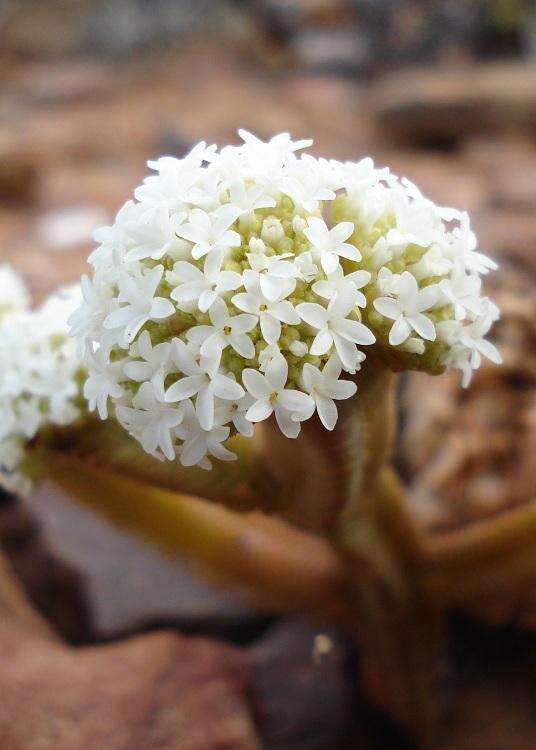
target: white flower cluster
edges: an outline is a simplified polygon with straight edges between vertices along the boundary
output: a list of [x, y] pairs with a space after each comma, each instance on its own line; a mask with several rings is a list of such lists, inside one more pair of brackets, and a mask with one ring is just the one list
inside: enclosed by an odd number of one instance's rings
[[[28, 305], [29, 297], [21, 280], [11, 269], [4, 267], [0, 269], [0, 308], [4, 310], [0, 320], [0, 481], [8, 486], [21, 486], [22, 479], [18, 476], [17, 469], [22, 458], [24, 445], [35, 437], [39, 431], [51, 425], [65, 426], [75, 421], [80, 414], [83, 368], [76, 350], [76, 344], [69, 336], [67, 318], [80, 302], [81, 296], [79, 286], [64, 289], [52, 296], [37, 310], [29, 310]], [[4, 280], [10, 283], [1, 286]]]
[[350, 398], [356, 391], [355, 382], [340, 379], [341, 372], [355, 374], [366, 355], [359, 347], [373, 345], [388, 364], [440, 372], [448, 365], [462, 369], [466, 384], [483, 354], [500, 362], [498, 351], [483, 338], [498, 315], [497, 307], [480, 296], [481, 276], [496, 265], [478, 251], [467, 214], [433, 205], [409, 182], [375, 167], [370, 159], [345, 163], [296, 154], [312, 141], [293, 142], [287, 133], [263, 142], [249, 132], [239, 131], [243, 144], [216, 149], [201, 142], [184, 158], [163, 157], [148, 164], [153, 171], [119, 212], [113, 226], [100, 229], [94, 237], [100, 246], [89, 257], [95, 273], [82, 281], [83, 303], [70, 319], [73, 334], [81, 340], [89, 376], [84, 389], [90, 406], [106, 419], [110, 401], [117, 419], [152, 455], [210, 468], [210, 455], [226, 461], [235, 457], [223, 443], [235, 433], [251, 436], [254, 424], [273, 415], [287, 437], [297, 437], [301, 423], [316, 411], [325, 428], [332, 430], [337, 420], [336, 400]]

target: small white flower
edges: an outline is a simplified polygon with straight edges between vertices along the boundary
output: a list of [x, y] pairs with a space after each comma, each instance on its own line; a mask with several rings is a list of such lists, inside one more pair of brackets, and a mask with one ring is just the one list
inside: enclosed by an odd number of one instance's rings
[[264, 218], [261, 230], [261, 239], [267, 244], [273, 246], [277, 245], [285, 236], [285, 232], [281, 221], [275, 216]]
[[188, 221], [179, 226], [177, 230], [178, 235], [194, 243], [192, 250], [192, 258], [198, 259], [215, 249], [225, 250], [240, 245], [241, 241], [240, 234], [228, 228], [236, 221], [240, 211], [231, 205], [223, 205], [211, 215], [200, 209], [194, 209], [190, 212]]
[[211, 430], [214, 424], [215, 397], [225, 400], [234, 401], [241, 398], [244, 394], [243, 388], [229, 377], [221, 373], [216, 372], [214, 368], [214, 360], [204, 360], [198, 361], [184, 343], [178, 339], [174, 339], [172, 343], [172, 358], [179, 371], [185, 374], [182, 378], [170, 386], [165, 393], [165, 399], [166, 403], [181, 402], [196, 395], [196, 414], [202, 429]]
[[309, 251], [305, 251], [295, 257], [294, 264], [298, 271], [301, 279], [306, 282], [309, 283], [316, 278], [319, 269], [313, 261], [312, 253]]
[[314, 251], [318, 254], [322, 268], [326, 274], [334, 273], [339, 264], [339, 256], [355, 261], [360, 261], [361, 253], [352, 245], [345, 241], [354, 233], [354, 224], [350, 222], [342, 222], [329, 229], [323, 219], [316, 217], [309, 217], [308, 226], [304, 232]]
[[168, 460], [174, 460], [175, 454], [171, 431], [183, 421], [184, 413], [182, 409], [163, 403], [150, 382], [144, 382], [133, 399], [132, 407], [118, 406], [116, 412], [119, 422], [139, 441], [146, 452], [155, 455], [160, 449]]
[[337, 407], [333, 400], [346, 399], [355, 394], [357, 387], [354, 382], [339, 379], [342, 369], [340, 360], [337, 355], [332, 355], [321, 371], [310, 363], [305, 363], [302, 370], [302, 377], [305, 388], [315, 402], [318, 415], [323, 425], [329, 430], [333, 430], [337, 421], [338, 415]]
[[309, 351], [314, 355], [322, 355], [328, 353], [334, 345], [345, 368], [355, 370], [359, 362], [359, 356], [356, 344], [368, 345], [375, 343], [375, 336], [363, 323], [346, 318], [355, 307], [356, 297], [356, 291], [348, 288], [337, 294], [329, 303], [327, 309], [316, 303], [301, 303], [296, 308], [301, 318], [309, 325], [318, 331]]
[[445, 275], [451, 271], [452, 267], [452, 261], [445, 255], [442, 245], [436, 244], [426, 251], [418, 262], [413, 264], [408, 267], [408, 271], [419, 281], [432, 277]]
[[231, 205], [240, 211], [239, 215], [248, 214], [258, 209], [269, 208], [276, 206], [276, 201], [271, 197], [265, 194], [264, 186], [257, 186], [253, 185], [249, 187], [241, 180], [237, 180], [231, 184], [229, 189]]
[[253, 423], [265, 420], [274, 412], [279, 428], [286, 437], [295, 438], [299, 434], [300, 428], [299, 422], [308, 419], [313, 413], [315, 406], [313, 399], [308, 395], [300, 391], [292, 389], [285, 389], [288, 373], [288, 365], [284, 357], [280, 356], [272, 359], [268, 366], [264, 375], [256, 370], [249, 368], [245, 369], [242, 374], [243, 383], [248, 391], [256, 400], [246, 413], [246, 418]]
[[446, 304], [452, 304], [454, 308], [454, 312], [456, 320], [464, 320], [468, 310], [473, 316], [477, 316], [481, 313], [482, 307], [482, 302], [480, 298], [481, 282], [480, 278], [475, 275], [468, 275], [462, 267], [459, 265], [454, 268], [450, 278], [439, 281], [439, 288]]
[[124, 372], [127, 377], [137, 382], [150, 381], [159, 399], [163, 400], [165, 378], [169, 371], [171, 345], [167, 342], [160, 343], [153, 347], [148, 331], [144, 331], [132, 347], [130, 353], [133, 358], [137, 355], [142, 359], [130, 359], [124, 366]]
[[78, 308], [72, 312], [67, 321], [70, 327], [70, 335], [84, 339], [94, 334], [98, 334], [104, 320], [111, 310], [114, 293], [113, 285], [107, 284], [98, 276], [92, 281], [84, 274], [81, 279], [81, 288], [83, 300]]
[[374, 301], [374, 307], [382, 315], [395, 321], [390, 330], [389, 337], [389, 342], [392, 346], [396, 346], [404, 342], [409, 336], [413, 328], [419, 336], [427, 340], [434, 341], [436, 337], [436, 331], [433, 321], [423, 313], [433, 307], [437, 303], [439, 289], [436, 284], [420, 289], [414, 276], [406, 270], [401, 276], [398, 285], [397, 300], [389, 297], [380, 297]]
[[183, 422], [174, 431], [176, 436], [184, 441], [178, 450], [179, 457], [182, 465], [187, 467], [197, 465], [205, 469], [211, 469], [211, 463], [207, 456], [209, 454], [220, 460], [227, 461], [236, 460], [237, 456], [221, 444], [230, 436], [230, 428], [226, 426], [214, 425], [211, 429], [205, 430], [199, 423], [196, 412], [190, 401], [186, 401], [181, 406], [184, 412]]
[[97, 269], [104, 269], [108, 270], [120, 264], [130, 245], [130, 240], [126, 228], [129, 222], [136, 222], [147, 208], [129, 199], [121, 208], [117, 214], [113, 225], [100, 227], [94, 231], [93, 238], [100, 245], [88, 256], [88, 262]]
[[259, 281], [258, 274], [250, 270], [246, 270], [243, 275], [244, 285], [247, 291], [233, 296], [232, 303], [240, 310], [258, 316], [262, 335], [267, 344], [275, 344], [281, 336], [281, 323], [292, 324], [298, 324], [300, 319], [291, 303], [285, 299], [291, 293], [293, 286], [288, 280], [281, 279], [282, 290], [275, 300], [268, 299], [263, 293]]
[[502, 364], [502, 359], [501, 354], [495, 345], [483, 338], [489, 331], [493, 323], [496, 319], [496, 310], [486, 302], [483, 312], [478, 318], [468, 325], [462, 326], [459, 330], [459, 342], [470, 351], [470, 364], [473, 369], [478, 369], [481, 363], [481, 355], [486, 357], [495, 364]]
[[259, 364], [259, 370], [265, 373], [268, 366], [272, 359], [276, 357], [281, 356], [281, 351], [279, 345], [276, 343], [268, 345], [261, 350], [258, 356]]
[[330, 183], [330, 175], [328, 170], [322, 168], [322, 163], [307, 155], [303, 155], [300, 159], [293, 163], [291, 171], [287, 172], [280, 184], [281, 191], [290, 197], [294, 203], [311, 213], [318, 210], [319, 201], [332, 201], [336, 195]]
[[125, 256], [126, 261], [147, 259], [160, 260], [165, 254], [171, 254], [180, 247], [180, 241], [176, 234], [178, 228], [187, 216], [185, 212], [170, 217], [168, 209], [161, 207], [157, 207], [150, 210], [136, 222], [129, 222], [124, 226], [132, 246]]
[[225, 401], [217, 405], [215, 409], [215, 423], [219, 425], [224, 425], [228, 423], [232, 423], [239, 434], [248, 437], [252, 437], [254, 430], [253, 423], [246, 418], [246, 413], [250, 407], [254, 403], [254, 399], [250, 394], [246, 393], [242, 398], [234, 402]]
[[234, 271], [220, 270], [223, 257], [223, 249], [216, 249], [205, 257], [203, 272], [191, 263], [184, 261], [179, 261], [174, 264], [173, 270], [166, 273], [166, 281], [175, 287], [169, 296], [177, 302], [179, 308], [189, 312], [192, 304], [197, 304], [201, 312], [206, 312], [221, 294], [230, 291], [234, 291], [242, 286], [242, 275]]
[[288, 294], [292, 293], [295, 287], [295, 280], [301, 273], [294, 263], [287, 259], [293, 257], [290, 253], [272, 256], [268, 256], [263, 253], [247, 253], [246, 258], [247, 256], [251, 269], [259, 274], [259, 281], [262, 292], [267, 299], [273, 301], [279, 297], [283, 288], [289, 290]]
[[333, 273], [329, 274], [325, 280], [320, 280], [315, 282], [312, 287], [313, 291], [318, 295], [329, 300], [348, 287], [352, 288], [355, 292], [355, 296], [356, 304], [361, 307], [366, 307], [367, 301], [363, 293], [358, 291], [370, 282], [371, 275], [368, 271], [360, 270], [345, 275], [340, 264]]
[[238, 354], [246, 359], [254, 358], [255, 349], [251, 338], [246, 334], [257, 325], [257, 316], [245, 313], [231, 316], [224, 301], [218, 298], [209, 309], [209, 315], [212, 325], [200, 325], [190, 328], [186, 335], [188, 340], [200, 346], [201, 355], [220, 358], [222, 352], [227, 346], [231, 346]]
[[119, 384], [123, 373], [123, 362], [110, 363], [103, 350], [93, 352], [87, 347], [84, 359], [88, 367], [88, 376], [84, 384], [83, 394], [88, 401], [88, 407], [90, 411], [98, 410], [99, 415], [102, 420], [107, 419], [108, 415], [107, 403], [109, 398], [118, 399], [124, 395], [124, 388]]
[[163, 274], [163, 266], [159, 265], [149, 270], [145, 270], [139, 277], [133, 277], [127, 274], [122, 275], [119, 282], [119, 301], [127, 303], [107, 315], [103, 322], [104, 328], [109, 329], [122, 328], [122, 340], [125, 345], [133, 341], [139, 331], [145, 323], [151, 320], [162, 320], [173, 314], [175, 310], [173, 305], [168, 299], [154, 296]]

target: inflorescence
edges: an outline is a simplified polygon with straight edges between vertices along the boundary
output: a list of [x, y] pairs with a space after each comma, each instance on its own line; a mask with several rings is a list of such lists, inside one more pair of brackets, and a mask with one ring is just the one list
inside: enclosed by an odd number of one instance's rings
[[300, 423], [316, 413], [325, 427], [332, 431], [338, 418], [336, 401], [354, 396], [356, 384], [339, 376], [358, 372], [371, 344], [390, 367], [440, 372], [449, 366], [461, 369], [465, 386], [484, 355], [500, 363], [499, 351], [484, 337], [499, 314], [496, 306], [481, 294], [481, 276], [497, 266], [477, 249], [467, 213], [437, 206], [408, 181], [375, 166], [370, 158], [344, 163], [296, 153], [311, 145], [311, 140], [294, 141], [285, 133], [263, 142], [249, 132], [239, 131], [243, 144], [218, 149], [201, 142], [183, 159], [164, 157], [148, 163], [153, 172], [118, 213], [113, 225], [96, 231], [97, 248], [90, 256], [94, 277], [82, 279], [83, 302], [70, 319], [72, 333], [82, 342], [88, 377], [83, 390], [91, 408], [107, 419], [109, 406], [121, 424], [150, 454], [172, 460], [178, 455], [182, 464], [210, 468], [209, 455], [225, 461], [235, 457], [224, 442], [236, 433], [251, 437], [254, 425], [273, 414], [283, 434], [294, 439], [300, 431]]
[[77, 421], [83, 404], [81, 386], [85, 371], [74, 340], [69, 337], [67, 319], [81, 301], [80, 286], [61, 289], [36, 310], [29, 309], [29, 296], [20, 278], [7, 266], [2, 266], [0, 272], [0, 476], [5, 485], [24, 489], [24, 481], [18, 472], [19, 464], [23, 458], [25, 445], [41, 432], [52, 426], [63, 427]]

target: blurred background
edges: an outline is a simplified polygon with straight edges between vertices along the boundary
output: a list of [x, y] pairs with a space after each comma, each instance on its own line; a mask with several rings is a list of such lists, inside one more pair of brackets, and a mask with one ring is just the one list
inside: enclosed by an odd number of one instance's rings
[[[200, 139], [221, 144], [237, 140], [236, 129], [242, 126], [265, 138], [281, 131], [316, 140], [312, 152], [341, 159], [369, 156], [413, 180], [436, 202], [469, 210], [484, 251], [499, 260], [502, 269], [487, 287], [505, 313], [495, 332], [505, 360], [504, 368], [483, 367], [470, 391], [461, 394], [457, 377], [435, 379], [407, 376], [401, 385], [402, 414], [398, 466], [409, 487], [413, 509], [430, 538], [526, 503], [536, 487], [536, 4], [528, 0], [95, 0], [0, 0], [0, 260], [20, 270], [38, 301], [59, 284], [79, 280], [96, 226], [108, 223], [146, 172], [146, 159], [165, 153], [181, 155]], [[0, 542], [33, 599], [71, 643], [101, 642], [165, 624], [232, 642], [247, 652], [254, 668], [263, 746], [276, 750], [315, 750], [353, 747], [395, 749], [407, 747], [384, 718], [369, 708], [354, 679], [357, 652], [344, 634], [255, 609], [239, 594], [214, 589], [45, 487], [34, 499], [31, 510], [6, 497], [0, 504]], [[510, 601], [487, 599], [453, 622], [455, 700], [445, 749], [533, 750], [536, 745], [534, 698], [536, 608], [529, 595], [514, 592]], [[320, 659], [310, 659], [320, 635], [331, 644]]]

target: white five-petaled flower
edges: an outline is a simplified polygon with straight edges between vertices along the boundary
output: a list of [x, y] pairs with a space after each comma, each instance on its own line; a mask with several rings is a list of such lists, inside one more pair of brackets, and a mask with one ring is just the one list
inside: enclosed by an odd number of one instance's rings
[[181, 373], [185, 376], [178, 380], [166, 390], [165, 399], [166, 403], [182, 402], [191, 397], [196, 395], [196, 403], [195, 410], [201, 427], [206, 430], [212, 429], [214, 422], [215, 397], [225, 400], [235, 401], [244, 395], [244, 389], [236, 381], [225, 375], [216, 371], [217, 363], [211, 358], [201, 358], [199, 362], [187, 346], [178, 339], [173, 339], [171, 357]]
[[353, 381], [339, 380], [342, 369], [340, 359], [336, 354], [332, 354], [322, 370], [308, 363], [303, 364], [302, 377], [305, 388], [315, 402], [318, 415], [323, 425], [329, 430], [333, 430], [337, 421], [338, 415], [337, 407], [333, 400], [347, 399], [355, 394], [357, 387]]
[[331, 299], [344, 289], [349, 286], [355, 290], [355, 304], [361, 307], [366, 307], [367, 301], [364, 294], [359, 290], [365, 286], [370, 282], [371, 276], [370, 272], [363, 270], [355, 271], [345, 275], [341, 266], [339, 265], [332, 274], [328, 274], [327, 279], [323, 279], [315, 282], [312, 287], [313, 291], [320, 296], [326, 299]]
[[389, 333], [389, 342], [392, 346], [396, 346], [404, 342], [409, 336], [413, 328], [419, 336], [427, 340], [434, 341], [436, 337], [436, 331], [433, 321], [423, 313], [433, 307], [437, 302], [439, 290], [436, 284], [419, 289], [416, 279], [410, 272], [406, 271], [399, 276], [397, 298], [381, 297], [374, 300], [374, 307], [382, 315], [394, 321]]
[[234, 402], [224, 401], [215, 407], [215, 423], [223, 425], [231, 422], [234, 426], [238, 433], [246, 437], [252, 437], [254, 430], [253, 423], [246, 418], [247, 411], [254, 402], [254, 398], [247, 392], [242, 398]]
[[478, 316], [481, 312], [482, 308], [482, 300], [480, 299], [481, 281], [478, 276], [465, 273], [465, 270], [459, 266], [454, 268], [449, 278], [441, 280], [438, 285], [441, 292], [447, 302], [453, 305], [456, 320], [465, 320], [468, 311], [474, 316]]
[[206, 255], [202, 271], [191, 263], [184, 261], [178, 261], [173, 265], [173, 270], [166, 273], [166, 279], [174, 288], [169, 296], [177, 302], [178, 307], [187, 311], [191, 308], [191, 304], [196, 304], [201, 312], [206, 312], [221, 294], [230, 291], [234, 291], [242, 286], [242, 276], [235, 271], [225, 270], [220, 270], [223, 258], [223, 249], [217, 249]]
[[209, 214], [198, 208], [191, 211], [189, 215], [189, 220], [178, 227], [177, 235], [193, 243], [192, 256], [196, 261], [215, 249], [226, 249], [240, 245], [241, 239], [237, 232], [228, 228], [237, 220], [240, 210], [229, 204], [222, 206], [213, 213]]
[[168, 209], [163, 207], [156, 207], [151, 209], [137, 221], [126, 223], [125, 228], [132, 245], [125, 257], [126, 261], [149, 259], [159, 260], [168, 253], [172, 253], [181, 244], [176, 232], [181, 223], [187, 217], [185, 212], [170, 216]]
[[160, 399], [151, 382], [143, 382], [132, 401], [132, 407], [118, 405], [116, 412], [119, 421], [141, 444], [144, 450], [148, 453], [155, 456], [160, 449], [168, 460], [174, 460], [175, 454], [171, 431], [182, 422], [184, 415], [183, 410], [165, 403]]
[[359, 353], [355, 344], [368, 345], [375, 343], [375, 335], [361, 322], [346, 317], [355, 309], [356, 301], [356, 289], [345, 288], [330, 300], [327, 309], [316, 303], [302, 303], [297, 306], [297, 311], [303, 321], [318, 331], [310, 348], [310, 353], [314, 355], [322, 355], [328, 353], [334, 345], [339, 356], [345, 368], [350, 371], [355, 371], [360, 361]]
[[175, 308], [168, 298], [154, 296], [163, 274], [163, 266], [159, 265], [151, 269], [145, 271], [135, 278], [124, 272], [119, 281], [119, 302], [127, 303], [108, 314], [103, 323], [104, 328], [109, 329], [122, 328], [121, 344], [127, 345], [134, 339], [141, 328], [150, 320], [162, 320], [175, 313]]
[[339, 264], [339, 256], [358, 262], [361, 258], [361, 254], [357, 248], [345, 241], [354, 233], [354, 223], [345, 221], [340, 223], [329, 229], [323, 219], [314, 216], [309, 218], [307, 228], [303, 231], [314, 251], [318, 254], [321, 266], [326, 274], [330, 274], [334, 272]]
[[459, 332], [459, 340], [470, 352], [470, 362], [472, 369], [477, 369], [480, 365], [481, 359], [482, 354], [496, 364], [502, 364], [502, 359], [501, 354], [495, 345], [483, 338], [489, 331], [494, 321], [497, 320], [498, 312], [495, 306], [487, 300], [485, 300], [482, 314], [468, 325], [460, 327]]
[[148, 331], [144, 331], [137, 340], [131, 351], [132, 356], [138, 355], [140, 359], [130, 360], [124, 364], [124, 371], [128, 378], [138, 382], [150, 381], [159, 399], [164, 400], [164, 380], [169, 371], [171, 345], [167, 342], [160, 343], [153, 347]]
[[109, 398], [118, 399], [124, 395], [124, 388], [120, 385], [123, 369], [123, 361], [110, 363], [103, 349], [93, 352], [87, 347], [84, 358], [89, 369], [89, 373], [83, 388], [84, 396], [88, 401], [88, 407], [90, 411], [97, 410], [101, 419], [105, 420], [108, 416], [107, 402]]
[[245, 184], [243, 180], [238, 180], [231, 183], [229, 191], [231, 205], [240, 210], [240, 215], [248, 214], [257, 209], [268, 208], [274, 207], [276, 203], [275, 199], [265, 194], [264, 186], [257, 186], [253, 185], [249, 187]]
[[261, 290], [264, 296], [271, 301], [275, 301], [281, 294], [283, 290], [289, 290], [286, 296], [294, 290], [296, 284], [295, 280], [301, 273], [294, 263], [287, 259], [293, 257], [290, 253], [272, 256], [268, 256], [263, 253], [247, 253], [247, 257], [252, 270], [258, 273], [258, 277]]
[[275, 344], [281, 336], [281, 323], [297, 325], [300, 319], [296, 311], [290, 302], [285, 299], [291, 292], [293, 287], [293, 280], [281, 279], [281, 285], [282, 289], [278, 296], [273, 300], [268, 299], [263, 293], [257, 273], [251, 270], [246, 270], [243, 274], [243, 279], [246, 292], [234, 295], [231, 301], [240, 310], [258, 316], [262, 335], [267, 344]]
[[200, 352], [202, 356], [215, 357], [220, 358], [222, 352], [227, 346], [231, 346], [238, 354], [246, 359], [254, 358], [255, 349], [251, 338], [246, 334], [257, 325], [257, 317], [251, 314], [243, 313], [231, 316], [224, 301], [218, 297], [209, 310], [209, 315], [212, 325], [199, 325], [192, 328], [186, 334], [188, 340], [200, 346]]
[[204, 469], [212, 469], [208, 454], [220, 460], [227, 461], [235, 460], [237, 456], [222, 444], [230, 436], [230, 428], [216, 423], [209, 429], [205, 429], [200, 425], [197, 413], [189, 400], [180, 405], [184, 413], [183, 421], [174, 430], [176, 436], [184, 442], [178, 450], [181, 464], [187, 467], [197, 465]]
[[247, 390], [256, 400], [246, 413], [246, 418], [252, 422], [258, 422], [264, 420], [274, 413], [279, 427], [286, 437], [296, 438], [300, 431], [300, 422], [309, 418], [314, 410], [315, 404], [311, 396], [297, 390], [285, 388], [288, 375], [288, 365], [283, 356], [277, 356], [270, 361], [264, 375], [258, 371], [250, 368], [245, 369], [242, 374], [243, 382]]

